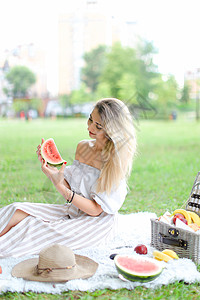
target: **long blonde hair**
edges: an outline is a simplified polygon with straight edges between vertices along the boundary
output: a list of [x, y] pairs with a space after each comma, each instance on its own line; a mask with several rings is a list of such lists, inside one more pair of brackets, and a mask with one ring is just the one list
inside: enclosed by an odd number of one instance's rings
[[136, 152], [136, 144], [137, 146], [135, 130], [133, 123], [133, 120], [130, 112], [128, 108], [125, 103], [118, 99], [114, 98], [105, 98], [98, 101], [95, 106], [100, 116], [102, 126], [105, 130], [108, 139], [104, 148], [102, 151], [103, 167], [101, 171], [97, 186], [97, 191], [100, 192], [106, 191], [109, 194], [113, 186], [115, 189], [119, 184], [121, 180], [125, 178], [127, 180], [131, 172], [133, 158]]

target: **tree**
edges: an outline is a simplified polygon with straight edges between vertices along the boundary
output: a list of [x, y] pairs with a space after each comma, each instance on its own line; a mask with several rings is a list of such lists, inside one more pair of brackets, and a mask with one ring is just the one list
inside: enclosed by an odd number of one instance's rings
[[68, 94], [64, 94], [59, 96], [59, 101], [61, 105], [65, 110], [66, 107], [70, 107], [71, 105], [70, 99], [70, 95]]
[[101, 82], [107, 83], [110, 87], [111, 92], [113, 96], [117, 98], [120, 89], [119, 84], [122, 78], [125, 73], [136, 73], [137, 66], [135, 62], [136, 62], [136, 53], [134, 49], [130, 48], [123, 48], [120, 43], [117, 43], [112, 46], [111, 50], [107, 54], [107, 59], [106, 64], [101, 76]]
[[[131, 78], [131, 82], [134, 81], [135, 89], [137, 94], [141, 95], [145, 98], [148, 98], [148, 95], [152, 88], [152, 79], [158, 75], [156, 67], [153, 63], [152, 57], [154, 53], [152, 44], [143, 42], [145, 43], [140, 42], [139, 46], [134, 49], [129, 47], [122, 47], [120, 43], [114, 44], [107, 56], [106, 64], [101, 77], [101, 81], [109, 84], [113, 97], [120, 98], [122, 85], [121, 81], [126, 77]], [[127, 84], [127, 89], [126, 93], [129, 99], [132, 95], [133, 86]]]
[[170, 113], [176, 108], [177, 100], [177, 98], [178, 86], [174, 76], [173, 75], [163, 76], [161, 73], [156, 79], [154, 82], [155, 86], [154, 91], [154, 103], [158, 109], [159, 117], [166, 118], [168, 118]]
[[148, 99], [148, 96], [150, 92], [154, 89], [154, 83], [153, 85], [154, 80], [159, 77], [159, 75], [157, 67], [154, 63], [153, 60], [154, 56], [157, 52], [157, 50], [152, 43], [146, 40], [140, 39], [140, 40], [136, 48], [137, 56], [138, 69], [137, 71], [138, 73], [136, 77], [136, 82], [137, 90], [138, 94], [142, 95], [145, 99]]
[[112, 97], [112, 95], [109, 84], [104, 82], [100, 82], [102, 83], [99, 83], [96, 91], [94, 95], [94, 98], [98, 100], [98, 99], [103, 98], [104, 98], [106, 94], [106, 97]]
[[23, 110], [26, 111], [30, 110], [28, 109], [33, 109], [37, 111], [38, 113], [41, 110], [42, 106], [42, 104], [41, 99], [36, 98], [30, 99], [23, 99], [15, 98], [14, 102], [13, 100], [13, 105], [12, 105], [15, 112], [17, 113]]
[[72, 91], [71, 95], [70, 96], [70, 102], [72, 105], [77, 104], [81, 104], [86, 102], [90, 102], [91, 100], [91, 94], [89, 94], [86, 90], [85, 84], [82, 84], [79, 90], [76, 90]]
[[36, 77], [34, 73], [29, 69], [25, 66], [15, 66], [13, 67], [12, 67], [8, 73], [7, 72], [6, 78], [10, 86], [9, 88], [5, 88], [4, 91], [7, 94], [5, 95], [11, 96], [15, 99], [16, 98], [25, 98], [29, 89], [36, 81]]
[[99, 79], [105, 64], [105, 59], [106, 47], [102, 45], [92, 50], [84, 55], [85, 65], [82, 69], [82, 80], [90, 90], [92, 93], [96, 91], [99, 81]]
[[200, 96], [199, 98], [200, 90], [200, 81], [198, 78], [196, 81], [197, 86], [196, 95], [196, 109], [195, 107], [196, 113], [196, 120], [199, 121], [200, 119]]
[[181, 96], [180, 101], [183, 103], [188, 103], [190, 98], [189, 94], [190, 92], [190, 87], [188, 83], [186, 82], [184, 82], [184, 85], [181, 92]]
[[136, 82], [135, 75], [134, 74], [130, 74], [124, 73], [118, 85], [119, 89], [118, 95], [120, 99], [132, 100], [136, 95], [137, 93]]
[[115, 97], [128, 102], [130, 108], [139, 115], [143, 115], [145, 117], [154, 117], [158, 110], [162, 113], [164, 117], [168, 116], [170, 111], [176, 107], [177, 93], [177, 83], [174, 77], [170, 75], [165, 78], [158, 72], [158, 68], [154, 63], [154, 55], [158, 52], [151, 42], [141, 39], [135, 48], [123, 47], [119, 42], [114, 44], [111, 48], [106, 48], [104, 55], [103, 63], [98, 70], [98, 77], [95, 76], [93, 72], [95, 68], [93, 68], [96, 57], [98, 62], [98, 55], [94, 54], [98, 52], [93, 51], [87, 56], [85, 69], [83, 69], [83, 74], [90, 74], [85, 82], [92, 92], [95, 98], [108, 97]]

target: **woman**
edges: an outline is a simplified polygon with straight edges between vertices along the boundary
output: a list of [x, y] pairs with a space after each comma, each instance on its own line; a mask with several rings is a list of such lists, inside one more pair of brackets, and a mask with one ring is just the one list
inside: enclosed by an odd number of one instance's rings
[[122, 101], [112, 98], [106, 98], [97, 102], [88, 120], [88, 126], [89, 136], [93, 139], [81, 141], [78, 145], [76, 150], [74, 162], [69, 166], [64, 165], [59, 169], [50, 166], [42, 158], [40, 153], [41, 145], [38, 146], [37, 151], [38, 158], [41, 163], [41, 168], [44, 173], [52, 182], [58, 191], [66, 200], [66, 204], [61, 205], [36, 203], [14, 203], [5, 207], [0, 210], [0, 252], [1, 257], [10, 256], [21, 256], [27, 254], [38, 254], [42, 248], [50, 244], [59, 243], [67, 246], [73, 249], [78, 249], [91, 246], [95, 246], [104, 243], [114, 235], [117, 223], [117, 213], [124, 201], [127, 193], [126, 181], [131, 170], [132, 164], [132, 160], [136, 150], [136, 141], [134, 128], [131, 116], [127, 107]]

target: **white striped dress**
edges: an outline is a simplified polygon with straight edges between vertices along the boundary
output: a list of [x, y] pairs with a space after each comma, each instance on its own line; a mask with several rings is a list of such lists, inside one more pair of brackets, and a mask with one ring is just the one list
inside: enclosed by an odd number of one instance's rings
[[65, 167], [64, 176], [73, 190], [78, 194], [93, 201], [93, 199], [102, 207], [103, 211], [99, 216], [93, 217], [81, 211], [72, 204], [49, 204], [37, 203], [17, 202], [4, 207], [0, 209], [0, 232], [3, 230], [17, 209], [21, 210], [29, 214], [28, 216], [11, 229], [4, 235], [0, 239], [0, 258], [10, 256], [16, 257], [31, 254], [38, 254], [43, 247], [55, 243], [59, 243], [67, 246], [74, 250], [92, 246], [96, 246], [107, 242], [116, 232], [117, 214], [125, 199], [127, 191], [125, 180], [123, 180], [118, 188], [113, 188], [110, 194], [102, 193], [96, 193], [96, 188], [97, 180], [100, 174], [99, 170], [93, 167], [75, 160], [73, 164]]

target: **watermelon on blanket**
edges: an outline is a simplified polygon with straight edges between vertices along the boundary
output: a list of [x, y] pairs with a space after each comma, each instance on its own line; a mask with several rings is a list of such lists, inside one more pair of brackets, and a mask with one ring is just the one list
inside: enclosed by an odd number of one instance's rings
[[56, 166], [62, 165], [65, 161], [66, 160], [63, 160], [59, 152], [53, 139], [54, 138], [50, 138], [45, 141], [44, 142], [41, 146], [41, 154], [45, 161], [47, 161], [47, 163], [51, 165]]
[[163, 265], [159, 262], [154, 259], [145, 257], [139, 257], [135, 255], [116, 255], [114, 259], [115, 265], [118, 272], [120, 274], [125, 278], [131, 281], [133, 281], [146, 282], [151, 281], [158, 277], [161, 273], [163, 269]]

